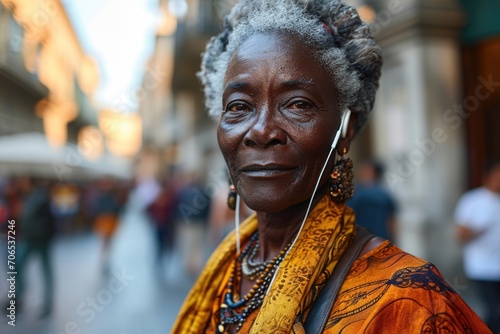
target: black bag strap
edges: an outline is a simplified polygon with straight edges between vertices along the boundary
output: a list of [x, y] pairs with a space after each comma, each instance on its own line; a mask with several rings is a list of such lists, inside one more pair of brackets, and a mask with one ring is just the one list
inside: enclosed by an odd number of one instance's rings
[[376, 236], [365, 228], [357, 226], [357, 232], [355, 238], [342, 255], [334, 269], [331, 276], [327, 281], [319, 293], [313, 304], [304, 324], [305, 333], [310, 334], [322, 334], [340, 289], [353, 263], [359, 256], [363, 248], [368, 241]]

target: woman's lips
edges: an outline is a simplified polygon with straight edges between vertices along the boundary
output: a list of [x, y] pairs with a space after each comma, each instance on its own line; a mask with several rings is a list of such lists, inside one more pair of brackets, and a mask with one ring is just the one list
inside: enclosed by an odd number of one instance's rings
[[268, 177], [277, 176], [288, 173], [296, 169], [298, 167], [292, 166], [275, 164], [257, 165], [252, 165], [246, 166], [240, 169], [241, 173], [254, 177]]

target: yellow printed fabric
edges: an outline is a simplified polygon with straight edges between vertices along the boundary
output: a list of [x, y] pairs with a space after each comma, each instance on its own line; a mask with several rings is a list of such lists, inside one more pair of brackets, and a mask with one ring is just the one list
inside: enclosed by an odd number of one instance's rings
[[[479, 319], [443, 279], [435, 267], [400, 250], [386, 242], [354, 262], [332, 310], [324, 333], [357, 333], [490, 333]], [[299, 313], [307, 314], [315, 298], [328, 278], [343, 253], [355, 235], [354, 216], [351, 209], [335, 203], [326, 195], [312, 211], [297, 242], [283, 261], [278, 271], [274, 282], [265, 298], [261, 308], [250, 314], [239, 333], [305, 333], [301, 323], [296, 319]], [[225, 239], [213, 254], [184, 303], [172, 332], [176, 334], [216, 333], [216, 327], [219, 322], [219, 309], [235, 260], [235, 237], [233, 233]], [[257, 219], [254, 214], [241, 225], [242, 246], [246, 244], [257, 228]]]

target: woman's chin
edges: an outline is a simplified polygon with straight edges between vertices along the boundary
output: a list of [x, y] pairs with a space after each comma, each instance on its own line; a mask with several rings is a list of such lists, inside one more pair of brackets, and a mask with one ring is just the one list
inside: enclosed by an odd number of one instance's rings
[[282, 212], [296, 203], [302, 201], [295, 196], [289, 192], [273, 192], [269, 191], [261, 193], [257, 191], [247, 192], [243, 191], [241, 194], [241, 198], [244, 203], [251, 209], [257, 212], [273, 213], [277, 213]]
[[278, 213], [283, 211], [286, 210], [287, 206], [285, 205], [281, 205], [281, 203], [278, 203], [274, 201], [253, 201], [249, 200], [250, 204], [246, 204], [249, 203], [245, 201], [245, 204], [251, 209], [256, 212], [269, 213]]

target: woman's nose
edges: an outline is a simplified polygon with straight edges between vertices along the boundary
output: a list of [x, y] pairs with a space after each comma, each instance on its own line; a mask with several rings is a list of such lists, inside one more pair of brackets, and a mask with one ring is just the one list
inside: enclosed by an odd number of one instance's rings
[[277, 118], [278, 116], [276, 111], [264, 110], [257, 113], [257, 117], [246, 134], [244, 140], [245, 145], [250, 146], [256, 146], [264, 148], [275, 145], [284, 145], [287, 141], [287, 136], [285, 131], [283, 130], [282, 125]]

